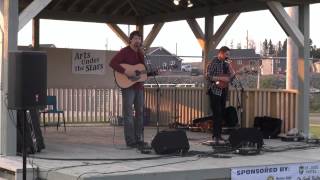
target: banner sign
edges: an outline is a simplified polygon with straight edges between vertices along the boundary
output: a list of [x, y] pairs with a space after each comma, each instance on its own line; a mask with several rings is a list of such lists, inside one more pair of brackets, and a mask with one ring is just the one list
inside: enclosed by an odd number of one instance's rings
[[236, 168], [232, 168], [231, 171], [231, 179], [234, 180], [320, 180], [320, 162], [315, 162], [317, 163], [306, 163], [296, 164], [280, 165], [264, 166], [254, 167]]
[[91, 74], [104, 75], [105, 73], [105, 67], [106, 55], [104, 51], [84, 50], [73, 50], [72, 53], [72, 73], [77, 74]]

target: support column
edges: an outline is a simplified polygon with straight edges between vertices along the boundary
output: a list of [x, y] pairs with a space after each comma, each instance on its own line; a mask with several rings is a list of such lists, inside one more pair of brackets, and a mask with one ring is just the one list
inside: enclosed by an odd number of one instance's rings
[[[202, 53], [202, 57], [204, 76], [206, 76], [207, 67], [209, 62], [208, 56], [209, 54], [210, 49], [210, 45], [209, 43], [210, 39], [213, 35], [214, 17], [212, 16], [206, 16], [205, 19], [204, 38], [204, 47]], [[204, 111], [205, 115], [211, 114], [212, 113], [209, 105], [209, 101], [206, 97], [203, 103]], [[206, 82], [205, 85], [204, 89], [206, 92], [208, 84]]]
[[[288, 37], [287, 40], [287, 60], [286, 65], [287, 63], [286, 82], [286, 89], [289, 90], [297, 90], [298, 88], [298, 73], [297, 75], [298, 69], [298, 61], [299, 51], [297, 46], [293, 39], [290, 37]], [[288, 14], [298, 27], [299, 21], [299, 16], [298, 18], [299, 12], [299, 11], [298, 7], [289, 7], [288, 10]]]
[[208, 63], [208, 56], [210, 49], [210, 43], [209, 45], [210, 39], [213, 35], [213, 30], [214, 20], [213, 16], [206, 16], [205, 19], [205, 30], [204, 37], [205, 41], [203, 51], [203, 69], [205, 73]]
[[309, 42], [310, 34], [310, 8], [309, 4], [304, 4], [299, 6], [299, 28], [304, 35], [304, 47], [300, 46], [299, 49], [298, 70], [299, 82], [298, 80], [299, 90], [299, 97], [298, 104], [299, 102], [298, 121], [298, 130], [306, 134], [307, 136], [309, 133], [309, 97], [310, 89], [309, 91], [310, 75], [310, 68], [309, 64], [310, 50]]
[[40, 22], [39, 18], [33, 18], [32, 23], [32, 47], [35, 49], [39, 49], [40, 45], [39, 46], [40, 42], [39, 44], [40, 35], [40, 31], [39, 33], [40, 24], [39, 24]]
[[140, 32], [142, 36], [142, 42], [144, 39], [144, 25], [140, 23], [139, 22], [136, 26], [136, 30]]
[[8, 112], [7, 105], [8, 80], [8, 57], [9, 51], [17, 50], [17, 46], [18, 24], [19, 20], [18, 11], [18, 0], [0, 0], [0, 9], [1, 13], [0, 24], [2, 32], [0, 35], [1, 37], [1, 46], [0, 50], [1, 54], [1, 65], [0, 69], [1, 73], [0, 72], [1, 78], [1, 85], [0, 90], [1, 94], [0, 99], [0, 138], [0, 154], [7, 155], [16, 155], [16, 117], [10, 117]]

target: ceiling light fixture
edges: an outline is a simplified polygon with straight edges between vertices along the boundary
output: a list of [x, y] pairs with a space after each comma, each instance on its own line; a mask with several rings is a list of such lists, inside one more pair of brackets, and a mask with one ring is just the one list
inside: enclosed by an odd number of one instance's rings
[[188, 0], [188, 5], [187, 6], [188, 8], [193, 7], [193, 2], [192, 4], [191, 0]]
[[173, 2], [176, 6], [179, 5], [180, 1], [181, 0], [173, 0]]

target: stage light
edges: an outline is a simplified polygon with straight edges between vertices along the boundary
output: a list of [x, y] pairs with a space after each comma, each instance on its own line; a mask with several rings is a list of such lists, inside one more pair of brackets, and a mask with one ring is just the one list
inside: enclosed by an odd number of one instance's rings
[[188, 5], [187, 6], [188, 8], [193, 7], [193, 2], [192, 4], [191, 0], [188, 0]]
[[173, 2], [175, 5], [179, 5], [180, 1], [181, 0], [173, 0]]

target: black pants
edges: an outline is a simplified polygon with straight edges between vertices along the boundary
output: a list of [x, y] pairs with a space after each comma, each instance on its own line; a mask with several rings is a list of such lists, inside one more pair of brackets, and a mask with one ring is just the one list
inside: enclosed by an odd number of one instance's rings
[[209, 93], [210, 101], [210, 105], [213, 116], [213, 137], [221, 138], [222, 127], [222, 123], [224, 118], [224, 112], [225, 110], [227, 93], [225, 92], [223, 92], [221, 96], [212, 94], [213, 93]]

